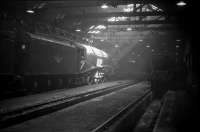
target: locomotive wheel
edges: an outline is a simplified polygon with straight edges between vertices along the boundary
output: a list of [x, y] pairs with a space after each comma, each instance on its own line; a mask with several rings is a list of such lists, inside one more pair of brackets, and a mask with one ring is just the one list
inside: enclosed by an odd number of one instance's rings
[[100, 83], [101, 83], [105, 82], [105, 78], [103, 78], [105, 77], [101, 78]]
[[92, 85], [94, 82], [92, 77], [88, 76], [87, 79], [87, 83], [88, 85]]

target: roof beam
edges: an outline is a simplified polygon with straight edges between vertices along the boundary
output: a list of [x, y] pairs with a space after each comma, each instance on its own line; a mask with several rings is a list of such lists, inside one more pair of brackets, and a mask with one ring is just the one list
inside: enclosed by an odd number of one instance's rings
[[86, 19], [86, 18], [88, 19], [90, 18], [93, 19], [91, 18], [95, 19], [99, 18], [114, 17], [114, 16], [117, 17], [123, 16], [127, 17], [142, 16], [165, 16], [172, 15], [172, 13], [168, 13], [159, 11], [154, 11], [152, 12], [129, 12], [131, 13], [124, 12], [120, 12], [104, 13], [96, 13], [80, 14], [68, 14], [66, 15], [66, 19], [79, 18], [79, 19], [82, 18]]
[[[179, 28], [178, 27], [170, 26], [162, 26], [158, 27], [136, 27], [134, 28], [133, 26], [132, 31], [157, 31], [170, 30], [178, 30]], [[117, 29], [117, 31], [127, 31], [126, 28], [120, 28], [122, 29]]]
[[116, 22], [104, 22], [104, 24], [109, 25], [134, 25], [149, 24], [176, 24], [176, 21], [164, 20], [149, 20], [147, 21], [122, 21], [118, 22], [120, 21]]
[[101, 20], [95, 21], [89, 20], [84, 22], [90, 25], [143, 25], [158, 24], [171, 24], [175, 25], [173, 24], [178, 24], [178, 21], [174, 20], [167, 19], [165, 20], [141, 20], [125, 21], [119, 21], [109, 22], [106, 20]]
[[132, 1], [134, 0], [75, 0], [77, 1], [73, 0], [69, 0], [67, 1], [48, 1], [48, 3], [51, 7], [52, 8], [58, 8], [75, 7], [93, 7], [100, 6], [105, 3], [108, 5], [115, 7], [115, 6], [119, 5], [123, 5], [136, 3], [139, 4], [139, 3], [142, 4], [146, 4], [153, 3], [153, 0], [143, 0], [145, 1], [137, 0]]

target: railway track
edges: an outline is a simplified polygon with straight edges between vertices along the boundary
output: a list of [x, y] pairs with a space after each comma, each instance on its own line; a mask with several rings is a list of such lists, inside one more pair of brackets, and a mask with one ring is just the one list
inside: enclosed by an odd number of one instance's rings
[[129, 83], [122, 84], [101, 89], [90, 92], [77, 95], [70, 97], [66, 97], [55, 100], [49, 101], [44, 103], [40, 103], [32, 106], [21, 108], [16, 110], [10, 111], [3, 113], [0, 114], [0, 128], [5, 128], [13, 125], [18, 124], [31, 119], [47, 114], [57, 111], [62, 109], [79, 103], [96, 97], [107, 94], [111, 93], [111, 92], [125, 88], [128, 86], [138, 83], [136, 82], [127, 82]]
[[[117, 113], [101, 124], [93, 130], [91, 131], [94, 132], [111, 132], [132, 131], [129, 129], [133, 129], [133, 125], [134, 127], [142, 114], [143, 114], [144, 108], [141, 107], [143, 106], [147, 107], [146, 106], [150, 100], [149, 100], [151, 97], [151, 92], [150, 90], [148, 91], [136, 101], [131, 102], [124, 107]], [[134, 115], [134, 119], [131, 117], [131, 115]], [[146, 101], [148, 102], [145, 102]]]

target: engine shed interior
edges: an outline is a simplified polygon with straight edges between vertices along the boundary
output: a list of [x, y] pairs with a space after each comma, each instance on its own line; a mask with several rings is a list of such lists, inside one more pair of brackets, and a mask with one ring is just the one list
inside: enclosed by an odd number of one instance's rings
[[[144, 81], [149, 83], [153, 99], [157, 100], [163, 97], [169, 91], [184, 91], [187, 95], [190, 104], [191, 108], [195, 112], [188, 114], [184, 121], [191, 120], [195, 114], [198, 100], [199, 98], [199, 91], [200, 61], [198, 41], [198, 28], [197, 9], [198, 4], [190, 0], [46, 0], [42, 1], [34, 0], [28, 0], [12, 1], [8, 0], [1, 3], [0, 8], [0, 83], [1, 87], [0, 98], [0, 115], [1, 113], [1, 104], [4, 100], [49, 92], [60, 89], [68, 89], [89, 86], [103, 85], [110, 82], [122, 80], [133, 80], [137, 82]], [[188, 125], [187, 129], [192, 126], [185, 123], [180, 123]]]

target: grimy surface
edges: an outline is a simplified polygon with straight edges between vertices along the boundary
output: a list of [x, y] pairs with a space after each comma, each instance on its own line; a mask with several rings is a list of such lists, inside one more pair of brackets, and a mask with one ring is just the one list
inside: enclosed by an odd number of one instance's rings
[[51, 132], [90, 132], [113, 115], [120, 111], [123, 107], [130, 103], [130, 102], [135, 101], [140, 97], [147, 91], [149, 90], [150, 86], [147, 82], [141, 82], [134, 85], [128, 87], [121, 90], [116, 91], [106, 95], [98, 97], [92, 99], [61, 110], [44, 116], [33, 119], [17, 125], [6, 128], [0, 130], [2, 132], [42, 132], [46, 131]]
[[113, 85], [118, 85], [123, 83], [130, 82], [130, 80], [122, 80], [124, 81], [119, 81], [107, 82], [102, 84], [90, 85], [75, 88], [67, 89], [61, 89], [38, 94], [21, 97], [11, 99], [0, 101], [0, 113], [3, 113], [15, 110], [21, 108], [32, 106], [38, 104], [47, 102], [59, 99], [73, 96], [89, 92], [101, 89], [108, 87], [115, 86]]

